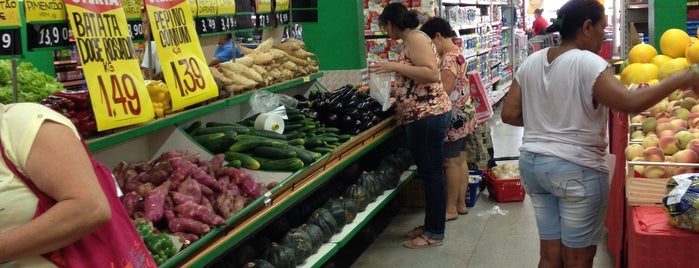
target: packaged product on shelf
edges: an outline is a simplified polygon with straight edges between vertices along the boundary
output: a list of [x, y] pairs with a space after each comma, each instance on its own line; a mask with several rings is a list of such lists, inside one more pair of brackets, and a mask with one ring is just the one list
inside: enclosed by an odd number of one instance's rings
[[365, 13], [368, 13], [368, 17], [367, 15], [365, 15], [366, 21], [365, 25], [365, 29], [372, 31], [381, 31], [379, 24], [379, 21], [380, 11], [369, 9], [371, 10], [365, 10]]
[[390, 39], [388, 41], [387, 39], [388, 47], [388, 60], [391, 61], [395, 61], [399, 60], [401, 51], [402, 51], [402, 42], [396, 40]]
[[389, 0], [368, 0], [368, 8], [371, 10], [382, 10], [389, 2]]
[[388, 60], [388, 44], [387, 39], [383, 38], [373, 39], [366, 40], [367, 61], [371, 62], [386, 61]]
[[671, 225], [677, 228], [699, 232], [699, 200], [699, 180], [696, 173], [691, 174], [682, 174], [674, 176], [667, 182], [667, 194], [663, 199], [663, 210], [668, 217]]
[[460, 27], [461, 22], [459, 14], [459, 10], [462, 8], [458, 6], [446, 6], [445, 9], [445, 18], [449, 23], [452, 27]]
[[428, 20], [433, 17], [437, 16], [439, 12], [439, 7], [436, 5], [424, 5], [424, 3], [421, 7], [417, 8], [412, 8], [417, 11], [419, 22], [420, 25], [422, 25]]

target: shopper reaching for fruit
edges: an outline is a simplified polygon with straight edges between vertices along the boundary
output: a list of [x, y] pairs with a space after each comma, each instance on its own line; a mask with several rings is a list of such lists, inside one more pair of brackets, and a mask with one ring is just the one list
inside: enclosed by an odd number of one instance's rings
[[423, 32], [415, 30], [419, 23], [416, 10], [409, 11], [402, 3], [391, 3], [386, 6], [379, 17], [379, 24], [391, 39], [403, 41], [403, 49], [398, 62], [378, 62], [369, 67], [371, 73], [396, 73], [396, 87], [391, 93], [395, 100], [394, 106], [398, 120], [404, 127], [408, 147], [417, 166], [417, 176], [424, 180], [425, 201], [426, 201], [424, 225], [416, 228], [406, 234], [411, 239], [403, 244], [409, 248], [421, 248], [442, 245], [445, 235], [446, 191], [443, 164], [443, 150], [447, 127], [451, 119], [451, 101], [443, 89], [440, 79], [439, 58], [434, 45], [428, 36]]
[[34, 103], [19, 103], [10, 105], [0, 105], [0, 151], [4, 161], [0, 161], [0, 229], [0, 267], [130, 267], [157, 267], [151, 257], [116, 194], [116, 187], [110, 171], [92, 161], [76, 129], [67, 118], [47, 107]]
[[535, 211], [540, 241], [540, 256], [539, 267], [592, 267], [598, 241], [606, 213], [609, 189], [609, 171], [604, 158], [607, 146], [607, 119], [610, 108], [625, 112], [640, 112], [656, 103], [675, 90], [687, 88], [699, 89], [699, 75], [691, 71], [677, 73], [652, 86], [630, 91], [614, 75], [613, 70], [607, 62], [595, 53], [599, 51], [605, 38], [606, 18], [603, 5], [596, 0], [570, 0], [558, 10], [556, 19], [546, 32], [560, 32], [561, 45], [544, 49], [529, 56], [517, 71], [501, 112], [502, 122], [524, 127], [519, 164], [524, 188], [529, 195]]
[[466, 144], [466, 136], [472, 132], [475, 126], [475, 111], [466, 105], [470, 102], [468, 80], [466, 76], [467, 68], [466, 61], [459, 48], [452, 40], [456, 35], [448, 21], [440, 17], [436, 17], [427, 21], [421, 28], [432, 40], [441, 59], [441, 79], [445, 90], [452, 102], [453, 108], [444, 146], [444, 166], [447, 190], [446, 221], [455, 220], [459, 215], [468, 214], [465, 197], [468, 187], [469, 172], [467, 163]]

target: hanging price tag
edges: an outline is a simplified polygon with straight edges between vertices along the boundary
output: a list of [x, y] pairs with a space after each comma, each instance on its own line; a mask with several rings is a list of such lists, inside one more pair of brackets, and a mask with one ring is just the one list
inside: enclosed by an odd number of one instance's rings
[[19, 28], [14, 29], [4, 29], [0, 30], [0, 56], [17, 55], [22, 55], [21, 33]]
[[272, 20], [271, 14], [272, 8], [272, 4], [271, 0], [255, 0], [256, 7], [255, 11], [256, 15], [256, 28], [264, 28], [272, 26], [271, 24]]
[[68, 47], [70, 44], [70, 40], [69, 23], [49, 23], [47, 24], [27, 24], [28, 49], [47, 48], [55, 48]]
[[189, 106], [218, 96], [218, 89], [207, 65], [196, 31], [188, 1], [184, 0], [145, 1], [150, 23], [150, 30], [156, 44], [156, 48], [161, 64], [165, 81], [169, 88], [172, 99], [172, 110], [179, 110]]
[[235, 26], [234, 26], [236, 30], [247, 29], [253, 29], [255, 22], [254, 17], [255, 19], [254, 7], [251, 0], [235, 0]]
[[142, 11], [143, 0], [122, 0], [122, 5], [128, 25], [128, 30], [133, 41], [140, 41], [144, 40], [144, 34], [142, 18]]
[[216, 0], [197, 0], [197, 13], [195, 21], [195, 25], [197, 26], [197, 32], [201, 34], [207, 34], [216, 33], [220, 31], [220, 27], [216, 18], [218, 9]]
[[217, 15], [217, 19], [219, 28], [219, 32], [232, 32], [235, 28], [235, 18], [236, 4], [234, 0], [217, 0], [217, 8], [218, 6]]
[[26, 23], [37, 23], [44, 22], [42, 23], [63, 21], [67, 20], [66, 13], [65, 5], [63, 0], [24, 0], [25, 17]]
[[90, 97], [99, 131], [150, 121], [155, 117], [153, 106], [145, 85], [138, 61], [134, 56], [131, 35], [120, 0], [111, 0], [107, 2], [93, 3], [68, 1], [66, 6], [83, 70], [90, 94]]
[[275, 13], [278, 25], [290, 24], [290, 5], [289, 0], [276, 0], [275, 3]]

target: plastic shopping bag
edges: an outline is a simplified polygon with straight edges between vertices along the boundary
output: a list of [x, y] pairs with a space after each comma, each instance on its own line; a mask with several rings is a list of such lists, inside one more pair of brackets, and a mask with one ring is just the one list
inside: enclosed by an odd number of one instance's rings
[[382, 74], [375, 73], [371, 73], [369, 82], [370, 96], [382, 105], [382, 111], [386, 111], [391, 107], [390, 96], [392, 74], [388, 73], [380, 73]]

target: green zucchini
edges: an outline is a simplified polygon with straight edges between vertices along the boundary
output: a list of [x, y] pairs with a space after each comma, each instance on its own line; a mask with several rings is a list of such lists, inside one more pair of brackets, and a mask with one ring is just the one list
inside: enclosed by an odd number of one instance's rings
[[293, 131], [291, 132], [283, 134], [287, 137], [287, 140], [291, 140], [300, 138], [304, 138], [306, 135], [306, 133], [302, 132]]
[[339, 133], [339, 129], [334, 127], [321, 127], [323, 128], [318, 128], [319, 131], [323, 131], [320, 133]]
[[304, 167], [304, 162], [298, 158], [274, 159], [269, 159], [256, 157], [256, 159], [260, 164], [260, 169], [264, 170], [281, 171], [295, 171], [300, 169]]
[[220, 133], [228, 131], [235, 130], [235, 127], [229, 126], [218, 126], [214, 127], [210, 127], [200, 128], [197, 132], [196, 134], [198, 135], [214, 133]]
[[260, 129], [252, 129], [247, 133], [245, 134], [250, 135], [251, 135], [269, 138], [274, 139], [284, 140], [288, 139], [282, 134], [272, 131]]
[[309, 138], [304, 138], [305, 142], [304, 146], [309, 149], [317, 147], [319, 147], [327, 145], [328, 144], [324, 141], [316, 138], [316, 137], [313, 137]]
[[241, 162], [241, 166], [249, 169], [256, 170], [260, 168], [260, 163], [254, 158], [249, 155], [242, 153], [231, 151], [229, 151], [224, 153], [225, 160], [231, 162], [237, 160]]
[[234, 159], [234, 160], [227, 162], [229, 163], [225, 165], [229, 167], [239, 168], [243, 165], [242, 164], [240, 160], [238, 159]]
[[341, 134], [343, 135], [338, 135], [338, 137], [337, 137], [339, 142], [345, 142], [352, 138], [352, 135], [350, 134]]
[[191, 135], [194, 132], [202, 126], [202, 122], [197, 120], [192, 123], [186, 128], [183, 130], [187, 133]]
[[303, 161], [304, 165], [309, 165], [317, 160], [317, 159], [320, 155], [320, 154], [301, 148], [296, 147], [296, 146], [285, 144], [276, 144], [272, 146], [284, 149], [289, 150], [295, 151], [297, 155], [296, 157]]
[[314, 151], [323, 154], [332, 152], [332, 148], [326, 147], [322, 147], [322, 146], [320, 147], [316, 147], [312, 149]]
[[259, 146], [253, 149], [255, 156], [258, 156], [271, 159], [280, 159], [293, 158], [297, 156], [296, 151], [288, 150], [276, 147], [270, 146]]
[[316, 128], [315, 124], [311, 124], [313, 125], [307, 125], [301, 128], [296, 130], [296, 131], [301, 132], [309, 132], [309, 131], [314, 129]]
[[208, 122], [204, 125], [208, 128], [209, 127], [226, 126], [232, 126], [233, 124], [234, 123], [217, 122], [212, 121]]
[[325, 142], [329, 144], [336, 143], [340, 140], [336, 137], [324, 135], [317, 135], [314, 138]]
[[292, 122], [296, 122], [301, 121], [306, 118], [302, 113], [297, 113], [299, 114], [287, 114], [288, 121]]
[[[285, 145], [284, 142], [268, 139], [250, 139], [240, 140], [238, 139], [236, 143], [232, 145], [228, 148], [229, 151], [238, 152], [244, 152], [255, 148], [261, 146], [272, 146]], [[238, 135], [237, 139], [238, 138], [244, 135]]]
[[288, 140], [288, 144], [291, 145], [303, 145], [305, 144], [305, 140], [302, 138], [295, 138], [297, 139]]
[[298, 123], [292, 123], [286, 124], [285, 122], [284, 133], [289, 132], [300, 129], [300, 128], [304, 127], [304, 124]]
[[218, 139], [225, 136], [226, 135], [222, 132], [215, 132], [217, 133], [212, 133], [194, 136], [193, 138], [197, 143], [201, 144]]

